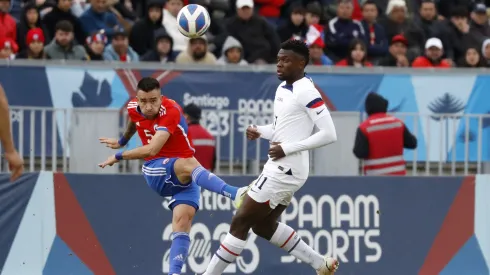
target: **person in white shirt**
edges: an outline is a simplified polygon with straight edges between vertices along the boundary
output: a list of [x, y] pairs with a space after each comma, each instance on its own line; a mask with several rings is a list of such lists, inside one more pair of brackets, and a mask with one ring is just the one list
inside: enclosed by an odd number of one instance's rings
[[173, 51], [186, 51], [189, 43], [189, 38], [186, 37], [179, 32], [178, 27], [177, 16], [179, 12], [183, 7], [183, 0], [168, 0], [165, 5], [165, 7], [163, 10], [163, 16], [162, 23], [165, 28], [167, 32], [172, 38], [174, 42], [173, 47]]
[[[318, 275], [332, 275], [337, 269], [339, 264], [336, 259], [321, 255], [305, 243], [290, 226], [277, 221], [287, 207], [296, 191], [303, 186], [308, 176], [309, 170], [309, 150], [327, 145], [336, 141], [336, 132], [331, 116], [318, 91], [315, 87], [311, 79], [305, 76], [304, 69], [310, 59], [308, 46], [300, 40], [288, 40], [282, 44], [277, 57], [277, 74], [279, 79], [284, 81], [277, 88], [274, 104], [274, 123], [263, 126], [250, 126], [247, 130], [247, 137], [252, 140], [262, 137], [270, 141], [269, 159], [265, 165], [261, 175], [250, 186], [232, 221], [229, 233], [224, 238], [219, 250], [213, 256], [204, 275], [221, 275], [225, 268], [239, 256], [245, 246], [249, 230], [252, 229], [254, 233], [286, 251], [300, 260], [311, 265], [316, 271]], [[312, 135], [314, 125], [320, 130]]]

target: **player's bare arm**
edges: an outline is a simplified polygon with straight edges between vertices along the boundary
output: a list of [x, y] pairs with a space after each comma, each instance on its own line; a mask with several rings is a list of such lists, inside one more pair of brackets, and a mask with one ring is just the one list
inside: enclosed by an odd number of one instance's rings
[[8, 101], [2, 86], [0, 84], [0, 141], [5, 151], [5, 158], [9, 164], [9, 168], [12, 172], [11, 177], [12, 182], [21, 175], [23, 171], [23, 160], [20, 156], [16, 150], [12, 139], [12, 135], [10, 127], [10, 115], [9, 110]]
[[129, 120], [128, 121], [126, 129], [126, 130], [120, 139], [118, 140], [114, 138], [109, 138], [103, 137], [99, 138], [100, 143], [105, 144], [107, 148], [108, 147], [112, 149], [119, 149], [125, 146], [127, 143], [137, 131], [136, 126], [136, 125], [133, 121]]
[[123, 159], [127, 160], [138, 159], [143, 159], [151, 156], [155, 156], [159, 152], [170, 136], [170, 133], [163, 131], [157, 131], [151, 140], [149, 144], [130, 150], [110, 156], [105, 162], [99, 164], [99, 167], [103, 168], [107, 166], [111, 166], [116, 163]]

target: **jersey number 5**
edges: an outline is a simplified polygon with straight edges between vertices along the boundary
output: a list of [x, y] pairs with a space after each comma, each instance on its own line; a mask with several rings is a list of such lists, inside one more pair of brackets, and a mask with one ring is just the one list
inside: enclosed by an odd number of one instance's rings
[[154, 135], [152, 135], [150, 130], [145, 129], [144, 132], [146, 137], [148, 138], [147, 141], [148, 145], [150, 143], [153, 136]]

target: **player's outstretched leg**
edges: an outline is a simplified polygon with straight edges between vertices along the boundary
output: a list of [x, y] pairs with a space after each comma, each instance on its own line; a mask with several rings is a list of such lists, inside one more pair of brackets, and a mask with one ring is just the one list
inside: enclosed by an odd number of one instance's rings
[[195, 207], [185, 204], [178, 204], [173, 209], [173, 217], [172, 224], [173, 232], [171, 236], [172, 242], [170, 250], [169, 261], [169, 275], [181, 275], [181, 270], [187, 258], [190, 244], [190, 239], [189, 234], [191, 227], [193, 218], [196, 211]]
[[236, 202], [242, 195], [248, 187], [239, 188], [234, 186], [229, 185], [220, 178], [200, 165], [200, 163], [194, 158], [182, 158], [176, 160], [174, 166], [174, 170], [177, 176], [182, 183], [186, 183], [191, 181], [195, 183], [203, 188], [212, 192], [217, 193], [232, 199]]
[[322, 256], [302, 240], [294, 229], [284, 223], [276, 222], [280, 215], [286, 208], [286, 206], [280, 205], [273, 212], [270, 216], [252, 228], [255, 234], [267, 240], [276, 246], [284, 250], [289, 254], [306, 263], [316, 270], [318, 275], [330, 275], [337, 269], [339, 264], [337, 260], [326, 256]]

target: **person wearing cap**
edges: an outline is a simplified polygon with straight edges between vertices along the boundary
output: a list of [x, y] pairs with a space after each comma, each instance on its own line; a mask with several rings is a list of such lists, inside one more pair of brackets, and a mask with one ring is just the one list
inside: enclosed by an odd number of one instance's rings
[[84, 46], [88, 55], [90, 61], [91, 60], [98, 61], [102, 61], [104, 60], [103, 53], [108, 40], [107, 36], [103, 30], [100, 30], [100, 31], [92, 33], [91, 35], [87, 37], [86, 42]]
[[363, 160], [363, 171], [365, 175], [382, 176], [389, 175], [398, 176], [402, 176], [406, 174], [406, 168], [403, 156], [404, 148], [411, 149], [417, 148], [417, 139], [408, 129], [404, 123], [399, 119], [393, 116], [387, 114], [389, 101], [376, 93], [369, 93], [366, 98], [365, 103], [365, 108], [368, 118], [360, 124], [357, 130], [353, 152], [358, 159]]
[[46, 46], [44, 50], [45, 54], [45, 58], [49, 59], [62, 60], [85, 60], [89, 59], [83, 46], [74, 43], [74, 29], [72, 24], [68, 21], [62, 20], [57, 23], [55, 29], [55, 36], [51, 43]]
[[213, 136], [202, 126], [200, 124], [201, 115], [202, 111], [197, 105], [191, 103], [191, 104], [185, 106], [183, 110], [184, 112], [184, 117], [186, 118], [188, 125], [188, 134], [191, 139], [195, 149], [195, 153], [194, 156], [203, 167], [208, 170], [212, 172], [215, 168], [216, 160], [216, 149], [215, 140]]
[[25, 40], [27, 47], [16, 56], [17, 59], [44, 59], [44, 47], [45, 39], [43, 31], [41, 28], [33, 28], [35, 29], [30, 29], [27, 33]]
[[15, 55], [18, 49], [16, 42], [12, 39], [8, 37], [2, 37], [4, 38], [0, 38], [0, 59], [3, 59], [14, 60], [16, 56]]
[[249, 63], [263, 64], [275, 62], [280, 46], [280, 40], [278, 35], [270, 23], [267, 22], [262, 16], [254, 14], [254, 4], [253, 0], [236, 0], [236, 8], [237, 14], [227, 19], [224, 24], [225, 28], [225, 32], [220, 35], [220, 39], [216, 38], [216, 45], [221, 49], [226, 37], [231, 36], [235, 38], [242, 44], [245, 55], [245, 60]]
[[205, 64], [212, 65], [216, 64], [217, 60], [213, 54], [208, 51], [208, 41], [206, 35], [198, 37], [189, 39], [189, 44], [186, 51], [183, 51], [178, 54], [175, 61], [178, 64]]
[[38, 9], [34, 3], [29, 2], [25, 4], [22, 10], [20, 21], [17, 25], [17, 42], [19, 47], [19, 51], [22, 52], [28, 47], [28, 43], [26, 43], [27, 33], [33, 29], [40, 28], [43, 32], [44, 35], [46, 32], [42, 23]]
[[471, 15], [470, 32], [475, 35], [477, 35], [483, 38], [484, 37], [490, 37], [490, 26], [488, 20], [487, 12], [487, 8], [484, 3], [477, 3], [479, 4], [475, 4], [475, 6]]
[[443, 46], [442, 41], [438, 38], [433, 37], [433, 38], [428, 39], [425, 45], [425, 55], [417, 57], [412, 63], [412, 67], [417, 68], [423, 67], [444, 68], [450, 68], [451, 64], [446, 60], [442, 60], [443, 52]]
[[378, 64], [379, 66], [396, 67], [406, 67], [410, 66], [406, 55], [407, 51], [408, 43], [407, 39], [401, 34], [393, 37], [391, 41], [388, 53], [385, 57], [380, 60]]
[[132, 62], [138, 62], [139, 58], [138, 54], [129, 46], [129, 41], [127, 32], [123, 28], [119, 28], [113, 33], [113, 37], [111, 43], [105, 47], [103, 55], [105, 61], [117, 61], [129, 63]]

